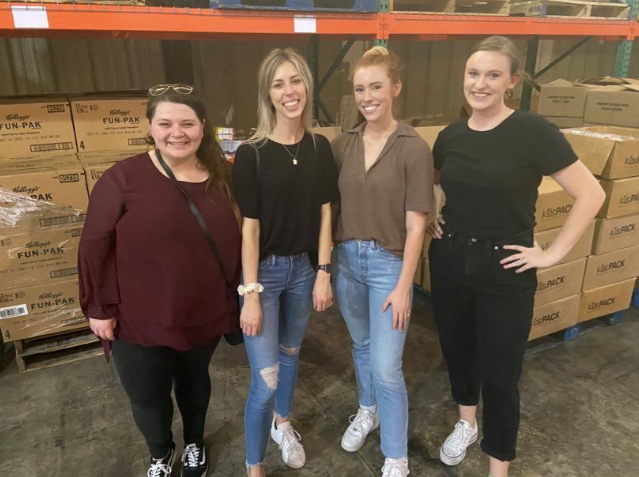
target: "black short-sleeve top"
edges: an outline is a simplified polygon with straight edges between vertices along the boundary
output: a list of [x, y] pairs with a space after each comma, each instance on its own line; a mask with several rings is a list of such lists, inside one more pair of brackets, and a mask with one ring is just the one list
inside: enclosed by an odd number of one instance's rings
[[468, 125], [468, 120], [459, 121], [450, 125], [439, 134], [433, 149], [435, 169], [441, 171], [441, 184], [446, 196], [446, 203], [442, 213], [446, 222], [451, 229], [482, 238], [503, 237], [533, 229], [535, 225], [535, 205], [538, 195], [537, 189], [544, 175], [551, 175], [576, 162], [578, 158], [560, 131], [543, 116], [517, 110], [496, 127], [487, 131], [474, 131]]
[[[262, 144], [242, 144], [236, 152], [232, 173], [235, 197], [243, 217], [260, 220], [260, 260], [269, 255], [289, 256], [308, 252], [312, 262], [316, 264], [318, 248], [322, 205], [336, 200], [338, 196], [337, 181], [337, 170], [329, 142], [324, 136], [306, 132], [299, 144], [285, 145], [269, 140]], [[254, 147], [259, 147], [259, 162]], [[292, 159], [297, 154], [295, 165]]]

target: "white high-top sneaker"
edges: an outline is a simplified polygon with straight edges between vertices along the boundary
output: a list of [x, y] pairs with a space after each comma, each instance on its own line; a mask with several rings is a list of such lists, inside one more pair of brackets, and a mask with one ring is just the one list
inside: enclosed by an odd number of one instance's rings
[[360, 408], [357, 414], [349, 417], [350, 424], [345, 432], [341, 441], [341, 447], [348, 452], [355, 452], [361, 449], [365, 442], [367, 435], [379, 426], [378, 412]]

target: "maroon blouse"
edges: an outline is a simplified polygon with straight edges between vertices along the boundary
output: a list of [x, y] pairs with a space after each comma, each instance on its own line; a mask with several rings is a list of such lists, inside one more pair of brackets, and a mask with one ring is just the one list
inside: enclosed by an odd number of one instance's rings
[[[144, 153], [117, 163], [103, 174], [92, 191], [79, 249], [80, 302], [85, 316], [99, 319], [118, 318], [116, 336], [126, 341], [146, 346], [165, 346], [184, 351], [238, 328], [239, 311], [203, 233], [183, 196], [170, 180], [157, 169], [148, 154]], [[228, 199], [216, 186], [203, 183], [180, 182], [181, 186], [200, 210], [218, 247], [230, 283], [235, 287], [239, 283], [241, 238], [239, 228]]]

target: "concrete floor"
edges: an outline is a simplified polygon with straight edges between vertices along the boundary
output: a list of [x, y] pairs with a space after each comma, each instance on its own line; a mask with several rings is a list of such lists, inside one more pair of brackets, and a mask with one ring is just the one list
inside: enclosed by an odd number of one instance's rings
[[[519, 441], [519, 457], [512, 465], [511, 477], [553, 477], [638, 476], [639, 430], [639, 310], [633, 309], [622, 323], [612, 326], [599, 325], [575, 340], [527, 357], [521, 385], [522, 419]], [[21, 375], [6, 350], [0, 380], [0, 476], [4, 477], [141, 477], [146, 475], [147, 455], [144, 443], [133, 423], [128, 405], [112, 365], [107, 365], [101, 357]], [[348, 333], [336, 308], [329, 313], [313, 316], [302, 351], [300, 375], [294, 414], [309, 459], [303, 470], [293, 471], [282, 463], [276, 446], [270, 442], [266, 462], [268, 476], [358, 477], [379, 476], [383, 458], [379, 451], [379, 431], [372, 434], [361, 451], [352, 455], [341, 450], [339, 442], [350, 415], [356, 411], [357, 403]], [[449, 396], [447, 378], [427, 300], [416, 303], [404, 358], [410, 403], [409, 459], [412, 477], [487, 477], [487, 459], [474, 444], [463, 463], [453, 469], [445, 466], [438, 461], [439, 446], [457, 419], [456, 409]], [[205, 437], [211, 453], [212, 466], [208, 476], [240, 477], [244, 475], [243, 406], [250, 375], [243, 348], [230, 348], [225, 345], [218, 348], [210, 368], [213, 390]], [[181, 448], [181, 425], [177, 412], [174, 431]]]

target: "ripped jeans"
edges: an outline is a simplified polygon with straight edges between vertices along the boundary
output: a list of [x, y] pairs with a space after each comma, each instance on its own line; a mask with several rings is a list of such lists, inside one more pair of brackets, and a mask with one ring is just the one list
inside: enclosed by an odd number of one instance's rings
[[246, 349], [252, 372], [251, 384], [246, 402], [244, 423], [248, 465], [254, 466], [263, 462], [267, 446], [274, 406], [276, 414], [282, 417], [289, 417], [298, 374], [299, 352], [312, 308], [312, 293], [316, 277], [316, 273], [311, 266], [308, 253], [290, 256], [279, 256], [271, 255], [259, 263], [258, 272], [258, 280], [265, 289], [260, 295], [260, 300], [263, 316], [261, 332], [258, 336], [244, 336]]

